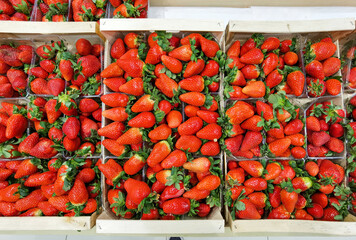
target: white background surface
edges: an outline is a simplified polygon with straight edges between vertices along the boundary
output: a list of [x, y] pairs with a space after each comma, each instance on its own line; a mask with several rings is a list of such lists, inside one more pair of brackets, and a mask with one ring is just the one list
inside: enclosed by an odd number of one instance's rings
[[[343, 18], [347, 17], [356, 18], [356, 7], [319, 7], [309, 8], [296, 7], [298, 8], [274, 7], [230, 8], [186, 8], [164, 7], [151, 7], [149, 10], [149, 18], [170, 18], [175, 19], [179, 18], [190, 19], [203, 19], [224, 20], [226, 24], [231, 20], [299, 20], [322, 19]], [[68, 234], [65, 232], [57, 233], [52, 233], [58, 235], [35, 235], [36, 233], [18, 235], [14, 234], [0, 234], [0, 240], [15, 240], [19, 239], [24, 240], [122, 240], [126, 239], [131, 240], [165, 240], [170, 238], [162, 237], [132, 237], [112, 236], [102, 235], [88, 236], [88, 233], [82, 233]], [[272, 236], [254, 237], [252, 233], [250, 237], [228, 237], [222, 238], [210, 237], [184, 237], [183, 240], [211, 240], [215, 239], [234, 240], [302, 240], [306, 239], [317, 240], [349, 240], [353, 239], [356, 240], [356, 237], [296, 237], [290, 236], [278, 237]], [[95, 232], [93, 230], [89, 232]]]

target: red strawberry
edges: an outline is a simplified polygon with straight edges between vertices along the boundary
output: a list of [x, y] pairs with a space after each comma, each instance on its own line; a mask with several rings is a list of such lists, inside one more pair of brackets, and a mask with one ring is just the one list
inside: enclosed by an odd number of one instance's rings
[[31, 149], [30, 154], [32, 156], [42, 159], [46, 159], [54, 157], [58, 152], [52, 147], [54, 144], [55, 143], [51, 140], [47, 139], [42, 139]]

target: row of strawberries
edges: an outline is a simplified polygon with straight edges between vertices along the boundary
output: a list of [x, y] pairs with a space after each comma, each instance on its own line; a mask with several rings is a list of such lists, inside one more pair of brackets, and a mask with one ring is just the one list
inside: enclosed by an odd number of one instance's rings
[[[64, 22], [73, 20], [77, 22], [90, 21], [98, 21], [107, 15], [107, 0], [98, 1], [88, 0], [40, 0], [36, 1], [32, 0], [0, 0], [0, 20], [7, 21], [9, 20], [14, 21], [28, 21], [31, 19], [32, 21], [55, 22]], [[113, 18], [147, 18], [148, 0], [110, 0], [111, 5], [115, 9], [113, 13]]]
[[[338, 75], [341, 67], [341, 61], [336, 55], [337, 47], [329, 36], [319, 41], [308, 40], [307, 45], [301, 54], [299, 44], [300, 38], [294, 38], [281, 41], [276, 37], [270, 37], [266, 38], [261, 34], [253, 34], [249, 39], [244, 42], [237, 40], [233, 42], [227, 52], [228, 66], [225, 73], [226, 77], [224, 80], [224, 94], [226, 98], [236, 99], [257, 98], [262, 98], [271, 93], [278, 93], [282, 91], [289, 95], [297, 97], [302, 96], [305, 92], [305, 87], [307, 84], [308, 94], [309, 97], [320, 97], [326, 94], [333, 96], [340, 94], [342, 86], [341, 79]], [[307, 75], [306, 79], [304, 75], [305, 71]], [[305, 68], [301, 63], [304, 61]]]
[[193, 33], [185, 37], [181, 38], [165, 32], [153, 32], [148, 37], [147, 43], [143, 42], [144, 36], [136, 33], [127, 33], [123, 39], [119, 38], [115, 40], [110, 51], [113, 61], [101, 74], [109, 92], [100, 98], [107, 107], [102, 114], [106, 119], [107, 125], [98, 131], [99, 135], [104, 136], [103, 145], [114, 158], [110, 158], [99, 168], [104, 174], [110, 188], [107, 194], [110, 207], [115, 214], [125, 218], [154, 219], [178, 219], [183, 215], [206, 217], [214, 206], [220, 206], [220, 187], [221, 179], [220, 146], [219, 141], [222, 136], [222, 129], [218, 124], [220, 102], [218, 96], [213, 96], [208, 93], [217, 91], [220, 71], [219, 58], [220, 48], [211, 35]]
[[230, 208], [232, 219], [260, 219], [265, 217], [269, 219], [297, 219], [310, 220], [341, 221], [349, 214], [348, 210], [351, 203], [355, 201], [356, 193], [352, 193], [349, 187], [345, 187], [345, 172], [342, 160], [334, 161], [324, 160], [290, 161], [283, 160], [259, 161], [228, 161], [228, 171], [226, 177], [227, 185], [227, 189], [225, 193], [225, 203]]
[[[100, 138], [97, 132], [101, 127], [101, 103], [99, 98], [84, 98], [79, 96], [88, 95], [95, 95], [101, 92], [101, 83], [100, 72], [103, 47], [98, 44], [93, 46], [87, 39], [79, 39], [76, 43], [77, 54], [71, 54], [62, 40], [39, 46], [36, 50], [27, 45], [21, 45], [16, 48], [9, 45], [2, 45], [2, 69], [6, 70], [2, 78], [8, 81], [2, 85], [8, 85], [12, 96], [26, 96], [26, 87], [28, 81], [31, 95], [27, 101], [23, 99], [5, 100], [1, 102], [0, 116], [1, 126], [0, 154], [2, 159], [20, 159], [12, 161], [1, 161], [1, 169], [0, 212], [3, 216], [63, 216], [71, 216], [90, 215], [101, 207], [100, 178], [100, 172], [97, 167], [102, 163], [98, 157], [101, 153], [101, 145]], [[37, 65], [29, 67], [30, 59], [34, 58], [34, 51], [38, 58]], [[67, 83], [72, 85], [65, 89]]]
[[[64, 94], [66, 86], [70, 86], [70, 94], [72, 98], [76, 98], [76, 95], [89, 96], [101, 94], [101, 82], [100, 73], [104, 47], [100, 44], [92, 44], [86, 39], [82, 38], [75, 41], [76, 51], [75, 55], [68, 51], [66, 44], [62, 40], [39, 46], [35, 49], [30, 45], [19, 45], [15, 47], [8, 44], [4, 44], [0, 46], [0, 71], [1, 87], [0, 96], [7, 98], [27, 96], [28, 92], [33, 95], [54, 96], [58, 97], [59, 94]], [[64, 96], [59, 98], [66, 98]]]

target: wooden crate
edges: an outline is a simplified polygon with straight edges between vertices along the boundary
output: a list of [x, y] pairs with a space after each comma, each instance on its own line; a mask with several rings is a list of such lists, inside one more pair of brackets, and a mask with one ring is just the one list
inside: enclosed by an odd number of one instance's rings
[[[74, 46], [73, 41], [81, 37], [90, 37], [99, 41], [103, 41], [106, 39], [99, 33], [99, 25], [94, 22], [77, 23], [71, 22], [53, 23], [55, 22], [26, 22], [0, 21], [0, 38], [7, 39], [29, 39], [35, 48], [41, 41], [46, 42], [50, 40], [57, 40], [58, 36], [70, 45], [68, 45], [70, 51]], [[33, 230], [37, 231], [42, 230], [88, 230], [94, 227], [98, 214], [94, 212], [91, 216], [69, 217], [56, 216], [26, 217], [0, 217], [0, 230]], [[4, 99], [8, 101], [14, 101], [14, 99]], [[26, 101], [25, 97], [20, 100]]]
[[[302, 21], [273, 22], [273, 21], [266, 22], [242, 21], [230, 21], [227, 27], [226, 38], [226, 46], [233, 42], [233, 40], [240, 39], [254, 33], [261, 33], [267, 36], [281, 36], [293, 34], [300, 34], [306, 40], [310, 38], [315, 39], [319, 39], [328, 35], [332, 36], [336, 44], [339, 48], [339, 41], [346, 37], [354, 31], [355, 25], [354, 19], [334, 19], [332, 20]], [[341, 222], [316, 221], [298, 220], [280, 220], [276, 219], [246, 220], [239, 219], [233, 220], [228, 208], [225, 206], [225, 218], [232, 231], [238, 233], [290, 233], [342, 235], [356, 235], [356, 217], [350, 214], [345, 219], [345, 221]], [[308, 108], [313, 103], [323, 101], [332, 100], [337, 104], [343, 107], [343, 93], [338, 96], [333, 97], [327, 96], [319, 99], [307, 98], [293, 98], [301, 103]], [[346, 168], [345, 152], [342, 156], [334, 157], [329, 157], [334, 161], [340, 161], [342, 166]], [[225, 156], [225, 169], [228, 161]], [[340, 55], [338, 47], [337, 55]]]
[[[97, 233], [115, 233], [138, 234], [184, 234], [219, 233], [224, 233], [225, 222], [221, 213], [221, 209], [215, 207], [209, 215], [205, 218], [200, 219], [183, 216], [181, 220], [151, 220], [147, 221], [143, 220], [131, 220], [121, 219], [113, 214], [106, 199], [108, 187], [105, 183], [105, 177], [102, 178], [103, 200], [103, 204], [104, 212], [97, 218]], [[163, 31], [172, 32], [173, 35], [181, 37], [192, 32], [208, 32], [212, 33], [214, 37], [220, 45], [221, 49], [224, 49], [224, 31], [225, 27], [223, 22], [209, 21], [196, 21], [161, 19], [100, 19], [100, 28], [106, 40], [105, 47], [105, 67], [111, 63], [110, 51], [112, 43], [119, 37], [123, 38], [127, 33], [134, 32], [143, 34], [147, 38], [150, 33], [154, 31]], [[102, 147], [104, 161], [112, 155]], [[103, 118], [103, 125], [109, 124], [108, 120]], [[104, 86], [104, 94], [111, 91]], [[105, 110], [108, 108], [104, 103], [101, 108]]]

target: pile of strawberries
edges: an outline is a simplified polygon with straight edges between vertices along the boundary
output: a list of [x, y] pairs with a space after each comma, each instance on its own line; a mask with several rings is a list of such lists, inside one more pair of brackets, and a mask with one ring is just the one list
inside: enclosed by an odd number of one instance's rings
[[110, 0], [111, 5], [115, 8], [113, 15], [114, 18], [147, 18], [148, 0]]
[[[30, 158], [25, 160], [1, 161], [0, 213], [4, 216], [55, 216], [60, 215], [71, 216], [90, 215], [100, 207], [100, 172], [96, 166], [101, 161], [96, 158], [90, 158], [96, 153], [100, 154], [100, 139], [96, 133], [101, 125], [101, 110], [99, 104], [92, 99], [85, 98], [78, 100], [78, 107], [74, 100], [70, 98], [70, 105], [53, 98], [48, 100], [40, 97], [31, 97], [30, 103], [26, 106], [2, 101], [0, 112], [1, 129], [1, 157], [7, 159], [20, 158]], [[27, 136], [27, 131], [33, 132]], [[30, 130], [28, 119], [30, 119]]]
[[339, 71], [341, 67], [341, 62], [338, 57], [334, 56], [336, 52], [337, 48], [330, 37], [328, 37], [323, 39], [318, 42], [314, 42], [310, 40], [308, 40], [306, 48], [305, 47], [303, 58], [304, 56], [305, 71], [307, 75], [308, 96], [313, 97], [320, 97], [326, 94], [333, 96], [340, 94], [342, 86], [342, 80], [339, 74]]
[[306, 113], [306, 124], [307, 130], [308, 144], [307, 148], [309, 157], [317, 157], [340, 156], [344, 151], [344, 133], [343, 118], [345, 118], [345, 111], [340, 107], [342, 106], [335, 105], [333, 101], [325, 101], [323, 102], [315, 103], [309, 107]]
[[0, 216], [73, 216], [90, 215], [100, 207], [100, 175], [95, 162], [89, 159], [75, 158], [64, 160], [60, 158], [55, 158], [43, 161], [37, 158], [26, 159], [21, 161], [0, 161]]
[[15, 47], [9, 44], [4, 44], [0, 46], [0, 97], [9, 98], [14, 97], [27, 96], [28, 73], [32, 60], [34, 54], [34, 50], [32, 46], [28, 45], [19, 45]]
[[284, 94], [280, 93], [272, 94], [268, 97], [268, 103], [260, 100], [251, 102], [237, 101], [231, 107], [227, 107], [226, 114], [226, 120], [224, 124], [228, 136], [225, 140], [226, 152], [236, 157], [252, 159], [266, 156], [270, 158], [280, 157], [287, 158], [303, 159], [306, 155], [305, 142], [304, 124], [302, 120], [304, 115], [300, 108], [292, 103]]
[[53, 22], [62, 22], [67, 21], [71, 19], [71, 16], [69, 12], [69, 1], [67, 0], [39, 0], [37, 3], [37, 7], [34, 11], [33, 19], [32, 21]]
[[115, 214], [125, 218], [156, 219], [178, 219], [183, 215], [206, 217], [210, 212], [212, 207], [220, 205], [221, 162], [213, 157], [220, 156], [221, 149], [219, 144], [223, 129], [217, 124], [219, 117], [219, 97], [209, 94], [218, 90], [219, 72], [219, 58], [223, 55], [218, 45], [210, 34], [193, 33], [183, 38], [164, 32], [153, 32], [148, 37], [147, 43], [143, 42], [144, 36], [136, 33], [127, 33], [123, 39], [118, 38], [113, 44], [110, 51], [113, 62], [100, 74], [109, 92], [100, 98], [106, 107], [102, 114], [106, 118], [107, 124], [97, 132], [105, 138], [102, 143], [110, 155], [116, 156], [105, 161], [99, 168], [106, 178], [106, 183], [111, 187], [107, 194], [110, 206]]
[[30, 89], [32, 94], [39, 95], [48, 95], [57, 96], [65, 90], [67, 85], [73, 92], [84, 95], [99, 95], [101, 92], [101, 79], [100, 75], [102, 58], [104, 48], [103, 45], [97, 44], [92, 44], [87, 39], [81, 38], [76, 41], [75, 45], [77, 53], [73, 54], [67, 50], [67, 46], [61, 41], [55, 42], [37, 47], [36, 52], [40, 59], [37, 66], [31, 68]]
[[29, 21], [32, 13], [33, 6], [35, 1], [33, 0], [1, 0], [0, 3], [0, 21], [10, 21], [8, 20], [15, 21]]
[[288, 94], [300, 96], [304, 93], [305, 78], [303, 72], [299, 66], [301, 62], [298, 55], [298, 48], [296, 38], [281, 41], [275, 37], [270, 37], [266, 38], [261, 34], [253, 34], [249, 39], [242, 44], [238, 39], [232, 44], [227, 52], [227, 65], [225, 73], [224, 86], [224, 94], [226, 98], [238, 99], [253, 98], [263, 98], [266, 94], [283, 91]]
[[348, 208], [352, 200], [350, 188], [346, 187], [344, 181], [345, 174], [343, 166], [339, 164], [340, 160], [333, 162], [329, 160], [285, 161], [280, 160], [276, 161], [241, 161], [237, 162], [233, 161], [228, 161], [228, 171], [226, 176], [227, 186], [225, 193], [225, 204], [230, 208], [232, 219], [259, 219], [263, 218], [274, 219], [298, 219], [309, 220], [342, 221], [348, 214]]

